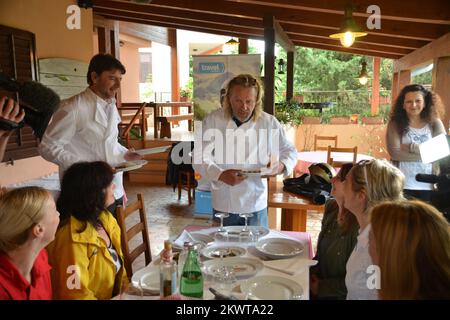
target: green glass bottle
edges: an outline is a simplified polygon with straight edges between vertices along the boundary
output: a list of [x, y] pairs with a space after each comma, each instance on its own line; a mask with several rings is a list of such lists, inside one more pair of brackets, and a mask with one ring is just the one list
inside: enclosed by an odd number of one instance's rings
[[201, 270], [199, 265], [197, 252], [194, 244], [189, 246], [188, 256], [184, 265], [180, 283], [180, 291], [181, 295], [198, 298], [203, 298], [203, 278]]

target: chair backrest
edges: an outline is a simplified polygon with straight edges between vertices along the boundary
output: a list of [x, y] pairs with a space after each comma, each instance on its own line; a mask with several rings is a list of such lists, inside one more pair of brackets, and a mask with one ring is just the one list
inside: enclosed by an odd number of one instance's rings
[[[330, 146], [328, 146], [327, 151], [327, 163], [334, 167], [340, 167], [345, 163], [351, 162], [356, 165], [357, 155], [357, 146], [356, 146], [352, 148], [334, 148]], [[351, 161], [334, 161], [334, 160], [331, 153], [340, 153], [338, 152], [345, 153], [353, 153], [353, 156]]]
[[[152, 260], [149, 236], [143, 197], [141, 193], [136, 196], [138, 200], [132, 203], [127, 204], [127, 208], [119, 207], [117, 216], [119, 225], [121, 230], [121, 235], [122, 249], [124, 256], [124, 262], [128, 277], [131, 278], [133, 273], [132, 269], [132, 265], [136, 258], [145, 252], [145, 262], [147, 266]], [[126, 218], [138, 210], [139, 214], [139, 222], [131, 227], [127, 230], [126, 225]], [[130, 250], [129, 241], [139, 233], [143, 234], [142, 235], [143, 242], [132, 250]]]
[[314, 151], [321, 150], [327, 150], [328, 145], [326, 146], [318, 146], [318, 141], [334, 141], [334, 146], [336, 149], [337, 145], [337, 135], [335, 136], [321, 136], [315, 135], [314, 138]]
[[[142, 141], [145, 134], [145, 120], [146, 122], [145, 108], [148, 104], [145, 102], [141, 104], [134, 103], [122, 104], [123, 106], [117, 108], [122, 118], [123, 114], [122, 115], [123, 111], [130, 111], [135, 112], [131, 119], [128, 123], [122, 119], [121, 124], [120, 122], [118, 126], [122, 128], [121, 133], [121, 138], [127, 142], [127, 146], [129, 146], [130, 134], [131, 129], [136, 126], [139, 126], [141, 129]], [[138, 124], [137, 122], [141, 122]]]

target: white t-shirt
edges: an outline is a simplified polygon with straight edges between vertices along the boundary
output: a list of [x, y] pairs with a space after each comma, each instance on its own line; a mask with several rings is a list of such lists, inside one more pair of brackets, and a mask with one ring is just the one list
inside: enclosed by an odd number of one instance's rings
[[[404, 189], [415, 190], [432, 190], [433, 186], [429, 183], [425, 183], [416, 181], [415, 176], [419, 173], [428, 174], [432, 174], [432, 163], [426, 164], [419, 161], [399, 161], [399, 169], [404, 173], [405, 177], [405, 184]], [[404, 144], [412, 144], [410, 143], [420, 144], [432, 138], [431, 126], [428, 124], [422, 128], [415, 128], [409, 127], [408, 130], [402, 137], [401, 143]]]
[[378, 300], [378, 290], [374, 289], [369, 289], [368, 284], [367, 286], [369, 276], [372, 276], [373, 273], [367, 272], [368, 267], [374, 264], [373, 263], [369, 251], [369, 233], [371, 228], [370, 223], [365, 229], [360, 232], [357, 238], [357, 243], [352, 253], [347, 262], [345, 282], [347, 289], [347, 300]]

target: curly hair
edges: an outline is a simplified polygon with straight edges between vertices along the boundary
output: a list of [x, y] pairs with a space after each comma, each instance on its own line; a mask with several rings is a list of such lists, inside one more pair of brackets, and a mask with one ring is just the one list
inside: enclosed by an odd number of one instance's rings
[[[99, 226], [99, 219], [100, 213], [106, 209], [105, 204], [106, 198], [105, 189], [112, 183], [114, 172], [110, 165], [105, 162], [99, 161], [95, 162], [82, 162], [76, 163], [69, 167], [63, 176], [61, 184], [61, 192], [57, 202], [57, 208], [61, 215], [61, 225], [65, 224], [71, 216], [75, 217], [77, 220], [85, 222], [85, 228], [89, 222], [95, 227]], [[77, 231], [81, 232], [85, 229]]]
[[399, 94], [391, 111], [390, 118], [390, 122], [396, 123], [395, 124], [399, 134], [402, 135], [407, 131], [409, 124], [409, 119], [406, 112], [404, 108], [404, 103], [406, 94], [410, 92], [420, 92], [424, 98], [424, 102], [425, 106], [420, 115], [421, 119], [425, 120], [428, 123], [436, 119], [441, 119], [444, 115], [444, 107], [440, 98], [437, 94], [427, 89], [423, 86], [418, 84], [412, 84], [404, 87]]

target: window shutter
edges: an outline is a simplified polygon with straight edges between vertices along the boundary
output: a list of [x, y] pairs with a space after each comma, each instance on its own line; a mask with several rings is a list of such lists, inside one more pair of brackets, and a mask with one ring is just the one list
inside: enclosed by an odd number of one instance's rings
[[[7, 75], [20, 81], [28, 81], [32, 80], [37, 81], [37, 76], [35, 50], [35, 37], [33, 33], [0, 25], [0, 61], [0, 71]], [[9, 139], [3, 161], [16, 160], [39, 155], [37, 148], [39, 140], [33, 136], [32, 129], [28, 126], [14, 131]], [[6, 95], [16, 100], [20, 101], [18, 94], [9, 92], [0, 87], [0, 95]]]

